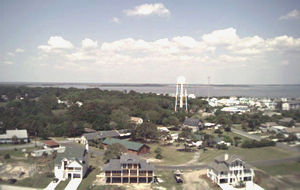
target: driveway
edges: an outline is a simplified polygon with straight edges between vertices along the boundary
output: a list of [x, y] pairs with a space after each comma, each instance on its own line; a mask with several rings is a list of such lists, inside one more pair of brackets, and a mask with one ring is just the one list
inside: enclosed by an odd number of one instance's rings
[[55, 190], [55, 188], [61, 181], [60, 179], [59, 181], [55, 183], [52, 181], [51, 182], [45, 189], [46, 190]]
[[82, 180], [83, 179], [76, 178], [75, 179], [71, 179], [67, 186], [66, 186], [65, 190], [76, 190], [80, 184]]
[[248, 134], [247, 132], [243, 131], [233, 128], [231, 128], [231, 130], [232, 132], [237, 134], [248, 138], [251, 139], [255, 140], [260, 141], [262, 138], [259, 136]]

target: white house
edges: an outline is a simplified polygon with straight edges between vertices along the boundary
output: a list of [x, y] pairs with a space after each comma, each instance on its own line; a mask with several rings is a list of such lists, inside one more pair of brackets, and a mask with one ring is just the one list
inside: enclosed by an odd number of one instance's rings
[[222, 154], [224, 155], [217, 156], [214, 160], [209, 166], [207, 170], [207, 175], [213, 182], [219, 184], [217, 185], [226, 184], [234, 186], [238, 185], [241, 182], [253, 182], [254, 175], [255, 177], [254, 170], [248, 164], [241, 160], [238, 156], [234, 155]]
[[143, 123], [143, 119], [139, 117], [130, 117], [130, 122], [131, 122], [137, 125], [141, 125]]
[[0, 134], [0, 143], [13, 143], [13, 139], [14, 137], [17, 142], [23, 142], [27, 143], [28, 141], [28, 137], [27, 130], [25, 129], [17, 130], [19, 129], [15, 129], [13, 130], [6, 130], [6, 133], [4, 134]]
[[88, 145], [87, 143], [86, 147], [73, 145], [67, 146], [65, 152], [63, 153], [58, 154], [55, 160], [54, 173], [56, 178], [57, 178], [64, 181], [65, 180], [69, 178], [74, 179], [72, 178], [76, 178], [83, 179], [87, 171], [88, 167]]
[[292, 110], [300, 109], [300, 101], [287, 101], [289, 102], [282, 103], [282, 110], [287, 110], [285, 111]]

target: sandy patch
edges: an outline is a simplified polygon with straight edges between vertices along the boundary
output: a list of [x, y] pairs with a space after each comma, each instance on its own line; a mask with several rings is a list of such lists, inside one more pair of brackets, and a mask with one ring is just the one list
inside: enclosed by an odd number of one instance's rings
[[13, 178], [19, 180], [32, 176], [36, 170], [36, 166], [35, 165], [31, 165], [19, 162], [20, 163], [6, 164], [0, 167], [0, 179], [1, 177], [4, 181], [5, 180]]
[[183, 175], [184, 180], [183, 189], [186, 190], [205, 190], [210, 189], [210, 188], [208, 184], [201, 176], [206, 175], [206, 170], [197, 170], [199, 171], [184, 172]]

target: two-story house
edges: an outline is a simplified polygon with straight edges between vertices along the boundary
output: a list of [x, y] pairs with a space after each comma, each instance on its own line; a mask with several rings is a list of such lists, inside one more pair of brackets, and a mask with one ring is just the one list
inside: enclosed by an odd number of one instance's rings
[[87, 171], [88, 167], [88, 145], [84, 146], [72, 145], [68, 145], [66, 148], [64, 153], [59, 153], [56, 158], [55, 161], [54, 171], [55, 177], [64, 181], [68, 178], [78, 178], [83, 179]]
[[216, 157], [213, 162], [209, 164], [209, 166], [207, 170], [207, 175], [213, 182], [219, 184], [217, 185], [223, 184], [227, 184], [235, 186], [241, 183], [249, 181], [253, 182], [254, 175], [254, 170], [246, 163], [237, 156], [235, 155], [231, 155], [225, 154]]
[[103, 169], [105, 173], [105, 177], [106, 183], [149, 183], [153, 181], [154, 179], [154, 166], [144, 160], [133, 154], [129, 153], [125, 154], [124, 154], [119, 158], [121, 159], [111, 159], [108, 163], [104, 165]]

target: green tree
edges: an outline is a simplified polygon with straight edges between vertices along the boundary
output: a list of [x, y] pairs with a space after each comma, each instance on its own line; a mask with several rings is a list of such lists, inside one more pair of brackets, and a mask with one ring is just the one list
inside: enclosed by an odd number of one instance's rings
[[104, 160], [107, 161], [111, 159], [120, 158], [120, 157], [123, 153], [127, 151], [127, 149], [122, 145], [118, 143], [113, 143], [115, 144], [108, 145], [106, 150], [104, 154]]

